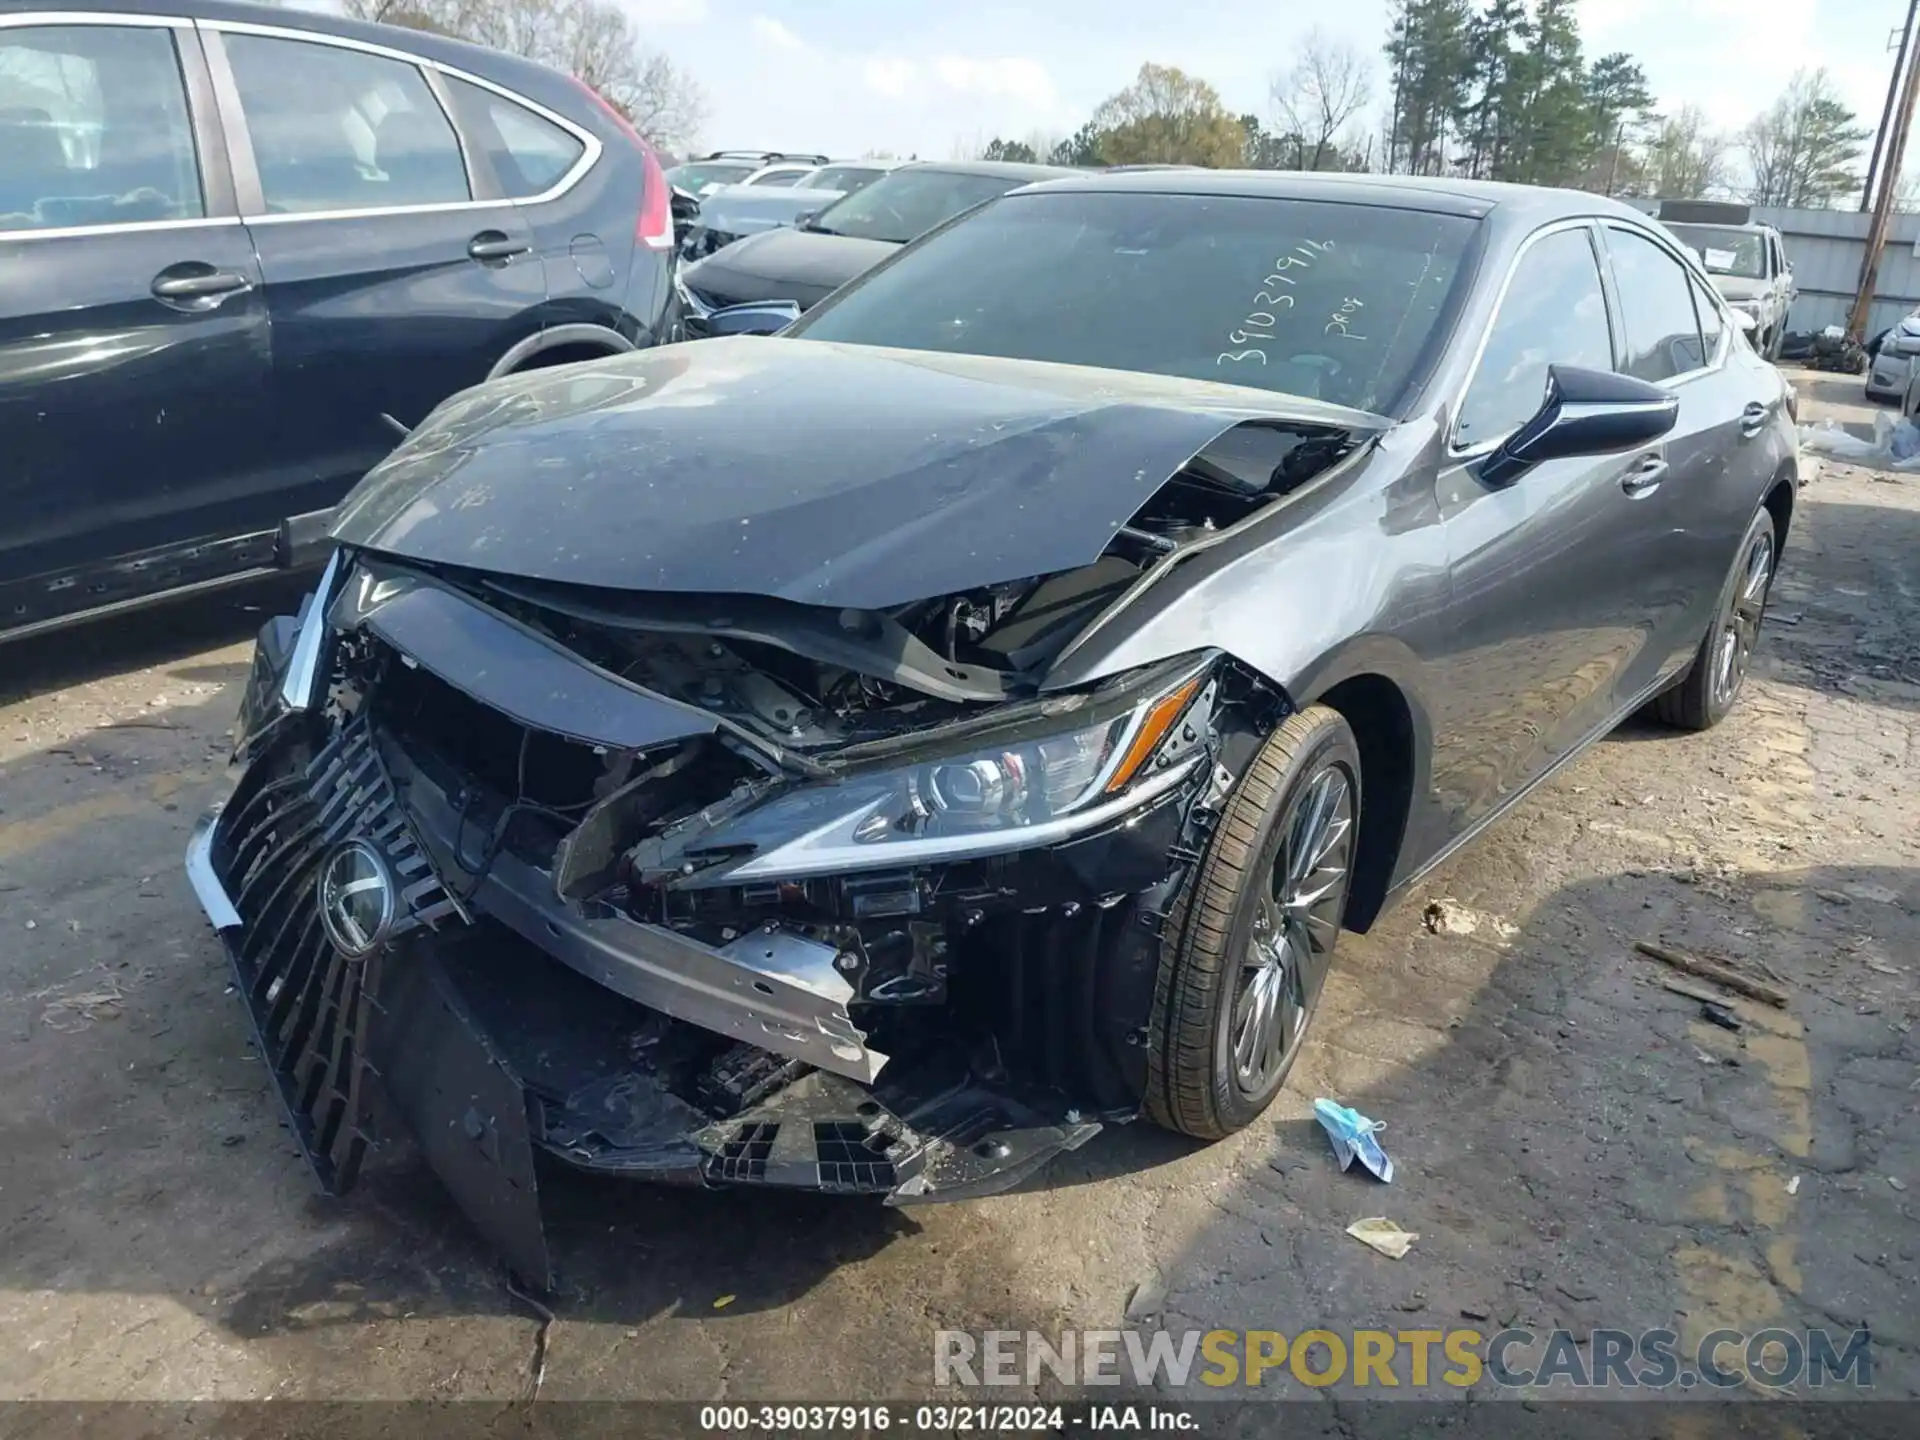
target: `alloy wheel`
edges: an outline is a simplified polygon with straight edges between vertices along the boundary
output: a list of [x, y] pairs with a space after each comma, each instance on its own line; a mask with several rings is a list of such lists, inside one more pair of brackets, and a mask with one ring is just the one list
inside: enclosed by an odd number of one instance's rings
[[1289, 1061], [1329, 965], [1349, 887], [1354, 836], [1352, 779], [1341, 764], [1331, 762], [1299, 786], [1279, 825], [1283, 840], [1258, 901], [1231, 1014], [1231, 1061], [1235, 1083], [1244, 1095], [1262, 1095]]
[[1713, 699], [1717, 710], [1727, 709], [1742, 686], [1759, 635], [1773, 567], [1773, 536], [1765, 528], [1751, 540], [1715, 646], [1713, 668]]

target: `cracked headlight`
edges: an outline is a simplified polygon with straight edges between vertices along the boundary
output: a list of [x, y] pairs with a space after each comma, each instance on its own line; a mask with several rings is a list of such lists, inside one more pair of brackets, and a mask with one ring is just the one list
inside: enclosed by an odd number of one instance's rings
[[685, 282], [680, 264], [674, 266], [673, 283], [675, 290], [686, 313], [695, 317], [704, 317], [709, 314], [712, 308], [700, 299]]
[[[806, 786], [784, 793], [716, 828], [684, 851], [689, 860], [720, 861], [685, 881], [693, 885], [728, 884], [750, 879], [789, 878], [953, 860], [1045, 846], [1112, 821], [1182, 783], [1205, 756], [1206, 726], [1180, 723], [1211, 699], [1207, 664], [1190, 662], [1172, 674], [1157, 668], [1150, 687], [1128, 687], [1010, 730], [1003, 738], [937, 751], [911, 762], [858, 772], [832, 784]], [[938, 734], [926, 737], [930, 750], [941, 743]]]
[[341, 567], [340, 551], [336, 550], [328, 561], [313, 592], [306, 598], [299, 616], [274, 616], [260, 630], [235, 725], [232, 759], [245, 759], [259, 740], [288, 714], [306, 711], [316, 702], [320, 674], [325, 662], [326, 609], [334, 594]]

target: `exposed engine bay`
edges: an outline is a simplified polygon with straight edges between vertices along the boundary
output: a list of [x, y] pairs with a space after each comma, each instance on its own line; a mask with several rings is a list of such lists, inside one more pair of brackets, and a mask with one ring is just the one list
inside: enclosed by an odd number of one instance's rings
[[[239, 734], [250, 772], [189, 859], [309, 1157], [328, 1184], [347, 1184], [371, 1133], [361, 1071], [376, 1070], [447, 1184], [525, 1276], [544, 1271], [532, 1153], [619, 1174], [873, 1191], [904, 1202], [1000, 1189], [1140, 1105], [1161, 936], [1233, 780], [1286, 709], [1285, 696], [1222, 654], [1200, 650], [1063, 693], [1043, 684], [1053, 660], [1173, 567], [1308, 488], [1359, 443], [1334, 426], [1259, 422], [1230, 427], [1130, 515], [1089, 565], [877, 610], [832, 610], [765, 596], [606, 591], [343, 551], [297, 632], [264, 633]], [[385, 911], [352, 899], [386, 882]]]

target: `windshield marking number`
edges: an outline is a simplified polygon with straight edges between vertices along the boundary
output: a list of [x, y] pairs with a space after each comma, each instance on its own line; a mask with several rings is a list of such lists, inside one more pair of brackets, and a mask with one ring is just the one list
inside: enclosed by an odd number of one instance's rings
[[[1278, 312], [1294, 308], [1296, 301], [1293, 295], [1271, 287], [1292, 286], [1297, 282], [1285, 271], [1311, 269], [1313, 261], [1333, 246], [1333, 242], [1305, 241], [1273, 262], [1275, 273], [1267, 275], [1254, 295], [1254, 303], [1271, 308], [1250, 312], [1239, 326], [1229, 331], [1226, 338], [1231, 346], [1250, 346], [1253, 341], [1274, 339]], [[1259, 348], [1220, 352], [1216, 359], [1216, 367], [1257, 359], [1263, 366], [1268, 362], [1266, 352]]]

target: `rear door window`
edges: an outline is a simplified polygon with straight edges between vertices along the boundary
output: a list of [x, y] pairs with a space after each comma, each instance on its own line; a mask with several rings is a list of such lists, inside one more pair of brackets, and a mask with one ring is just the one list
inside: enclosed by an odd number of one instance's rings
[[464, 126], [488, 158], [506, 198], [527, 198], [545, 193], [560, 183], [579, 161], [586, 145], [574, 134], [517, 103], [487, 89], [450, 76], [447, 82]]
[[1456, 425], [1456, 442], [1463, 448], [1496, 441], [1532, 417], [1544, 402], [1549, 366], [1562, 364], [1602, 370], [1613, 369], [1612, 338], [1601, 277], [1588, 229], [1581, 227], [1548, 233], [1533, 242], [1516, 265], [1473, 378], [1462, 401]]
[[1622, 370], [1638, 378], [1658, 382], [1701, 367], [1704, 351], [1690, 288], [1690, 276], [1679, 260], [1647, 237], [1621, 227], [1609, 226], [1606, 233], [1624, 323], [1627, 358]]
[[185, 91], [172, 31], [163, 27], [67, 26], [53, 25], [0, 29], [0, 232], [195, 219], [206, 214]]
[[404, 62], [328, 45], [242, 34], [222, 36], [240, 96], [268, 214], [288, 214], [387, 209], [462, 202], [472, 197], [455, 131], [416, 66]]

